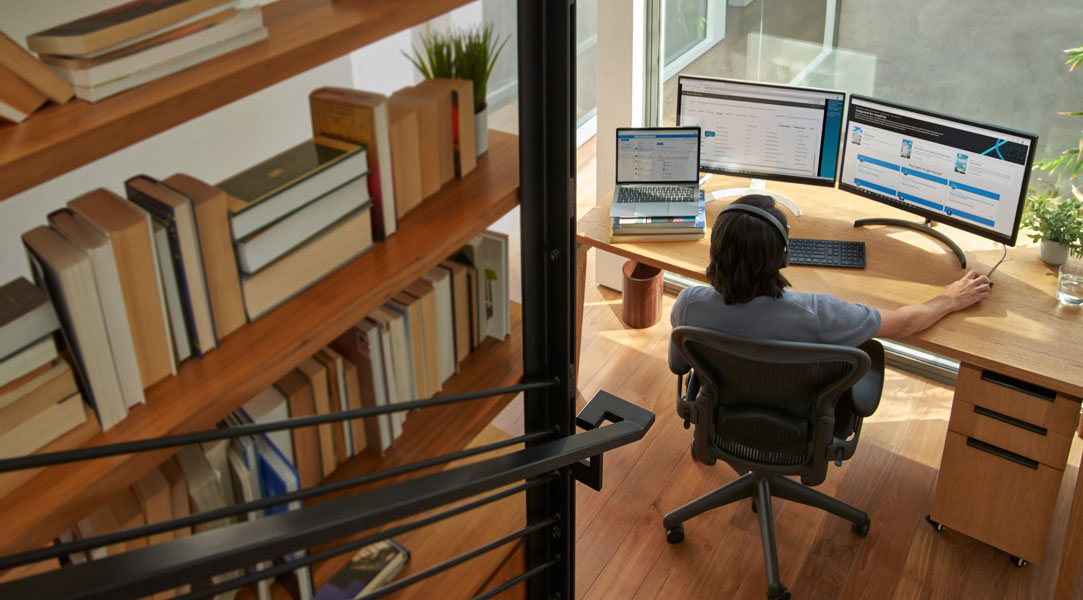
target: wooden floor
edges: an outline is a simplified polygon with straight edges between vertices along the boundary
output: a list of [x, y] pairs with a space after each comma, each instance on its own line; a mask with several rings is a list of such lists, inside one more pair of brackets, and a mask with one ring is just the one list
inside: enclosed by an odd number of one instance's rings
[[[686, 540], [677, 546], [666, 543], [661, 521], [664, 514], [737, 477], [723, 462], [712, 468], [695, 462], [690, 455], [691, 432], [683, 429], [674, 407], [675, 381], [665, 365], [672, 297], [665, 296], [662, 322], [643, 331], [626, 328], [620, 321], [620, 294], [594, 284], [593, 252], [588, 266], [579, 385], [581, 403], [602, 388], [655, 412], [656, 423], [641, 442], [607, 453], [602, 492], [577, 487], [576, 597], [580, 599], [763, 599], [766, 589], [757, 519], [747, 503], [720, 508], [685, 523]], [[776, 499], [774, 506], [781, 578], [796, 599], [1050, 598], [1081, 451], [1080, 439], [1073, 445], [1043, 562], [1017, 569], [1005, 554], [950, 530], [937, 533], [923, 520], [930, 508], [952, 398], [951, 388], [889, 369], [880, 408], [865, 424], [857, 454], [841, 468], [831, 467], [826, 481], [818, 489], [869, 512], [872, 522], [869, 536], [863, 539], [852, 535], [848, 522], [802, 505]], [[591, 159], [580, 155], [580, 206], [592, 204], [594, 175]], [[521, 404], [515, 402], [493, 423], [513, 434], [521, 431]], [[1078, 577], [1075, 598], [1083, 598]]]

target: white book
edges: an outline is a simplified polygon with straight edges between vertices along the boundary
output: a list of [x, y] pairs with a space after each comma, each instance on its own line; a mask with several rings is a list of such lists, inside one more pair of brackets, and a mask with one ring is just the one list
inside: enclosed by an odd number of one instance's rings
[[241, 271], [250, 274], [260, 269], [304, 242], [335, 222], [365, 205], [369, 200], [366, 177], [362, 175], [314, 200], [295, 212], [235, 242], [235, 252]]
[[92, 87], [106, 84], [144, 70], [165, 64], [191, 53], [238, 36], [262, 26], [262, 12], [258, 9], [239, 12], [222, 22], [187, 35], [133, 52], [84, 68], [70, 68], [44, 61], [59, 77], [74, 86]]
[[482, 293], [479, 297], [479, 304], [485, 304], [487, 328], [485, 334], [502, 341], [511, 333], [509, 308], [510, 296], [509, 271], [508, 266], [509, 240], [506, 234], [487, 230], [478, 236], [476, 250], [479, 286]]
[[455, 350], [454, 323], [454, 316], [452, 298], [451, 276], [447, 270], [435, 267], [421, 277], [433, 284], [436, 303], [438, 358], [438, 367], [439, 379], [441, 383], [446, 382], [457, 370]]
[[[382, 357], [382, 347], [380, 327], [373, 320], [366, 319], [357, 325], [362, 331], [372, 368], [372, 377], [376, 406], [385, 406], [390, 403], [386, 375]], [[401, 433], [401, 423], [393, 415], [385, 414], [378, 417], [380, 428], [380, 441], [382, 450], [386, 450], [394, 439]]]
[[125, 303], [115, 258], [109, 237], [82, 217], [65, 209], [50, 214], [48, 218], [52, 227], [90, 258], [111, 349], [125, 405], [129, 408], [145, 402], [145, 398], [132, 334], [125, 307]]
[[[387, 396], [388, 404], [396, 404], [402, 401], [394, 368], [394, 360], [391, 341], [390, 323], [381, 323], [379, 327], [380, 351]], [[390, 414], [393, 440], [402, 435], [402, 425], [406, 417], [405, 410]]]
[[160, 78], [264, 39], [268, 36], [267, 29], [262, 26], [232, 38], [207, 46], [145, 69], [133, 73], [125, 77], [95, 86], [73, 85], [77, 97], [91, 102], [95, 102], [129, 89]]
[[[232, 475], [232, 481], [235, 497], [247, 503], [261, 498], [259, 485], [258, 470], [256, 466], [254, 442], [249, 440], [247, 444], [239, 439], [235, 439], [228, 452], [228, 460]], [[257, 581], [258, 599], [263, 600], [270, 600], [273, 577]], [[273, 567], [273, 561], [263, 561], [255, 565], [253, 571], [259, 571]], [[259, 510], [247, 512], [247, 521], [254, 521], [262, 517]]]
[[33, 342], [21, 350], [0, 361], [0, 386], [5, 385], [43, 365], [49, 363], [58, 356], [53, 335], [50, 333]]
[[[336, 389], [339, 400], [338, 411], [345, 412], [350, 410], [349, 401], [349, 394], [346, 383], [344, 366], [342, 356], [330, 347], [325, 347], [319, 351], [330, 363], [326, 365], [331, 383]], [[340, 421], [347, 456], [352, 456], [356, 453], [353, 437], [353, 431], [349, 420]]]
[[[261, 424], [287, 420], [290, 418], [287, 398], [276, 386], [272, 385], [262, 391], [242, 406], [239, 412], [245, 422]], [[290, 463], [294, 464], [292, 429], [282, 429], [265, 434], [280, 450]]]
[[168, 237], [168, 233], [162, 224], [154, 222], [154, 240], [161, 274], [170, 332], [176, 360], [180, 362], [190, 357], [192, 352], [180, 291], [174, 268]]
[[[393, 325], [402, 333], [397, 333], [393, 340], [402, 339], [401, 345], [403, 356], [404, 369], [406, 376], [406, 387], [409, 392], [408, 400], [417, 400], [422, 398], [416, 384], [414, 375], [421, 366], [414, 365], [414, 356], [412, 344], [411, 327], [407, 310], [404, 306], [396, 302], [389, 302], [384, 304], [384, 309], [392, 312], [396, 317]], [[396, 351], [396, 356], [400, 355]]]

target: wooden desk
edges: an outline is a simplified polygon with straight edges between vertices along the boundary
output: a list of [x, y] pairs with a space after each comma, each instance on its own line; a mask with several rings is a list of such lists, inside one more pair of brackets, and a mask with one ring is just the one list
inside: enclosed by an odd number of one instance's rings
[[[1061, 306], [1056, 299], [1057, 271], [1038, 260], [1036, 247], [1023, 236], [991, 278], [995, 283], [990, 299], [948, 316], [929, 329], [899, 341], [961, 361], [965, 377], [961, 374], [931, 516], [950, 527], [1034, 563], [1040, 558], [1083, 395], [1083, 309]], [[787, 213], [791, 236], [865, 241], [867, 249], [866, 270], [797, 266], [782, 270], [794, 290], [832, 294], [843, 299], [885, 309], [927, 301], [964, 273], [955, 255], [933, 238], [911, 230], [882, 226], [853, 228], [853, 220], [870, 217], [894, 217], [920, 222], [919, 217], [871, 200], [831, 188], [771, 182], [770, 189], [796, 201], [804, 213], [799, 218]], [[578, 222], [579, 242], [703, 281], [710, 239], [692, 242], [611, 244], [609, 238], [609, 197]], [[986, 274], [1003, 254], [998, 244], [960, 230], [940, 226], [964, 250], [969, 267]], [[997, 458], [992, 464], [976, 464], [989, 456], [966, 444], [971, 438], [1028, 459], [1030, 466]], [[745, 179], [713, 176], [706, 190], [747, 186]], [[707, 203], [708, 228], [732, 198]], [[1038, 396], [1016, 389], [1019, 383], [1042, 387]], [[986, 397], [993, 397], [993, 408], [983, 406]], [[1020, 420], [1030, 424], [1030, 431], [1017, 427]], [[951, 482], [966, 479], [967, 485]]]

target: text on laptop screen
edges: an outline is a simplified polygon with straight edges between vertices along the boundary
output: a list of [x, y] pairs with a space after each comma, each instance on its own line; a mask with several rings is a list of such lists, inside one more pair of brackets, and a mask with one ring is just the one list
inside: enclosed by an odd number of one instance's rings
[[683, 131], [661, 129], [657, 130], [641, 129], [635, 131], [627, 130], [617, 131], [617, 183], [695, 182], [698, 178], [698, 153], [699, 137], [697, 132], [689, 130]]
[[857, 193], [914, 213], [1008, 244], [1014, 244], [1032, 163], [1036, 139], [1033, 135], [866, 98], [855, 96], [851, 98], [847, 120], [845, 149], [839, 182], [840, 189]]
[[844, 92], [682, 75], [678, 78], [677, 121], [678, 126], [700, 126], [702, 130], [701, 170], [705, 172], [795, 181], [821, 185], [834, 185], [845, 96]]

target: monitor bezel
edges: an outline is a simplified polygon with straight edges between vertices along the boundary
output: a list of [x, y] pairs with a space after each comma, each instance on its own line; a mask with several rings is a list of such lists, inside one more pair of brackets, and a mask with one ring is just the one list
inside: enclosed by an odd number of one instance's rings
[[[844, 114], [848, 106], [848, 93], [843, 90], [759, 82], [736, 79], [696, 75], [680, 74], [677, 81], [676, 118], [677, 126], [681, 126], [683, 92], [681, 84], [682, 79], [716, 82], [775, 88], [803, 92], [816, 92], [828, 94], [838, 94], [842, 96]], [[788, 182], [829, 187], [835, 187], [839, 176], [841, 152], [836, 156], [832, 179], [754, 171], [740, 171], [714, 167], [705, 167], [702, 162], [702, 150], [701, 152], [700, 172], [723, 175]], [[845, 119], [840, 119], [838, 138], [841, 150]], [[705, 138], [701, 136], [701, 145]]]
[[620, 136], [622, 132], [636, 132], [641, 133], [653, 131], [693, 131], [697, 132], [696, 157], [696, 163], [698, 169], [701, 153], [702, 131], [699, 126], [660, 126], [656, 127], [618, 127], [614, 138], [615, 156], [614, 168], [616, 185], [651, 185], [674, 184], [682, 185], [698, 184], [698, 176], [689, 180], [653, 180], [621, 181], [619, 177]]
[[849, 131], [852, 105], [855, 99], [950, 121], [969, 126], [982, 128], [1008, 135], [1026, 138], [1030, 141], [1030, 147], [1024, 167], [1024, 175], [1016, 207], [1014, 223], [1011, 234], [1007, 235], [935, 211], [899, 201], [847, 183], [841, 179], [841, 168], [845, 163], [848, 144], [844, 142], [839, 162], [839, 190], [871, 199], [878, 202], [975, 235], [1014, 247], [1017, 241], [1023, 211], [1029, 186], [1029, 180], [1037, 148], [1038, 135], [1000, 126], [872, 97], [858, 94], [851, 94], [846, 109], [846, 117], [843, 122], [844, 131]]

